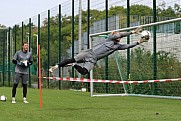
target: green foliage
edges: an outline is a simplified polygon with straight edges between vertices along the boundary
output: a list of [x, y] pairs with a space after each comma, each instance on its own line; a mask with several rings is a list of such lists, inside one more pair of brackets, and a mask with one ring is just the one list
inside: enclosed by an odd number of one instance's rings
[[[132, 62], [131, 65], [131, 80], [152, 80], [153, 78], [153, 56], [150, 51], [144, 51], [139, 48], [137, 49], [136, 49], [132, 52], [131, 57]], [[157, 59], [157, 79], [166, 79], [179, 78], [181, 75], [179, 70], [181, 70], [181, 64], [177, 58], [176, 59], [175, 55], [169, 52], [161, 51], [160, 51], [156, 53]], [[129, 88], [128, 90], [132, 93], [144, 94], [148, 94], [166, 95], [176, 95], [180, 96], [180, 92], [181, 93], [177, 88], [177, 85], [179, 88], [179, 82], [175, 83], [169, 83], [149, 84], [141, 84], [129, 86]]]
[[137, 48], [139, 49], [134, 49], [131, 53], [131, 74], [130, 72], [131, 76], [131, 80], [139, 80], [152, 79], [153, 77], [153, 56], [150, 51], [146, 51], [141, 49], [142, 48]]
[[179, 61], [174, 55], [169, 52], [167, 52], [161, 51], [157, 53], [157, 64], [158, 74], [158, 78], [179, 78], [181, 75], [179, 72], [180, 69], [181, 71], [181, 63]]
[[114, 16], [119, 14], [122, 15], [120, 14], [125, 14], [126, 13], [126, 9], [122, 6], [116, 6], [114, 7], [110, 7], [109, 11], [109, 15], [112, 16]]
[[163, 3], [158, 6], [160, 7], [157, 7], [157, 14], [158, 16], [171, 17], [179, 17], [181, 14], [181, 9], [179, 4], [174, 4], [174, 7], [169, 6], [167, 7], [166, 8], [166, 3], [165, 2], [161, 2]]
[[157, 11], [159, 16], [172, 17], [176, 17], [176, 16], [175, 12], [173, 8], [169, 6], [167, 9], [160, 10], [162, 9], [160, 8], [159, 7]]
[[181, 13], [181, 8], [179, 4], [175, 4], [174, 7], [175, 12], [178, 17], [180, 17]]
[[[17, 25], [16, 28], [16, 41], [17, 39], [16, 44], [16, 49], [19, 50], [20, 50], [22, 46], [21, 47], [22, 43], [22, 31], [21, 27]], [[12, 32], [14, 35], [14, 28]]]
[[[140, 80], [153, 79], [153, 54], [149, 51], [142, 50], [141, 48], [137, 48], [139, 49], [134, 49], [131, 54], [131, 80]], [[169, 78], [179, 78], [181, 75], [179, 74], [179, 70], [181, 70], [181, 64], [177, 58], [176, 58], [174, 54], [167, 52], [163, 51], [159, 51], [158, 53], [157, 51], [157, 69], [158, 75], [157, 73], [158, 79]]]
[[142, 5], [137, 5], [139, 4], [130, 6], [130, 14], [133, 15], [146, 16], [152, 16], [152, 8], [148, 6]]

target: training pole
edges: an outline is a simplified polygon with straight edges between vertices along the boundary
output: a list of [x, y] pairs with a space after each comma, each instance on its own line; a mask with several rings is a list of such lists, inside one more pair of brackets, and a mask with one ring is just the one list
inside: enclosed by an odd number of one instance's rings
[[39, 77], [38, 78], [39, 83], [39, 87], [40, 99], [40, 108], [42, 108], [42, 81], [41, 72], [41, 68], [40, 55], [40, 45], [38, 45], [38, 63], [39, 61], [38, 65], [39, 71], [38, 70], [39, 75], [38, 73]]

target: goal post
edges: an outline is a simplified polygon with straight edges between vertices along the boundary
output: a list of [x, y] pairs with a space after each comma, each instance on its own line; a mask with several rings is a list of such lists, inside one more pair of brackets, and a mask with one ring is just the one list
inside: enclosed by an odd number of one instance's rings
[[[118, 51], [108, 57], [109, 76], [109, 80], [116, 80], [114, 79], [130, 82], [128, 83], [122, 83], [118, 84], [112, 83], [108, 83], [108, 87], [106, 87], [105, 83], [100, 83], [90, 82], [90, 93], [91, 97], [96, 96], [115, 96], [119, 95], [128, 96], [156, 97], [160, 98], [164, 98], [181, 99], [181, 91], [179, 90], [181, 87], [181, 83], [180, 79], [181, 75], [180, 71], [181, 69], [181, 47], [180, 49], [181, 43], [181, 18], [174, 19], [152, 23], [137, 26], [126, 28], [118, 29], [104, 32], [94, 33], [89, 35], [90, 38], [89, 41], [90, 48], [101, 41], [106, 41], [99, 36], [107, 35], [113, 31], [117, 31], [122, 32], [127, 31], [131, 31], [137, 28], [137, 27], [141, 27], [146, 30], [149, 30], [152, 34], [151, 38], [150, 38], [149, 42], [142, 44], [131, 49], [130, 54], [130, 60], [131, 58], [130, 67], [130, 74], [128, 75], [126, 74], [127, 56], [127, 50]], [[90, 73], [90, 80], [98, 78], [99, 79], [104, 80], [104, 70], [103, 68], [101, 73], [96, 67]], [[154, 80], [154, 69], [153, 54], [156, 54], [157, 76], [157, 80]], [[133, 42], [140, 40], [140, 35], [130, 35], [130, 41]], [[121, 39], [121, 43], [127, 44], [127, 38], [125, 37]], [[153, 33], [153, 29], [154, 25], [157, 28], [155, 36]], [[104, 63], [104, 59], [97, 62], [102, 64], [104, 68]], [[143, 81], [143, 83], [129, 83], [136, 80], [139, 82]], [[156, 48], [154, 45], [154, 41], [156, 42]], [[155, 38], [156, 36], [156, 40], [153, 40]], [[156, 50], [156, 53], [153, 52]], [[159, 81], [164, 80], [166, 81]], [[175, 81], [168, 81], [173, 80]]]

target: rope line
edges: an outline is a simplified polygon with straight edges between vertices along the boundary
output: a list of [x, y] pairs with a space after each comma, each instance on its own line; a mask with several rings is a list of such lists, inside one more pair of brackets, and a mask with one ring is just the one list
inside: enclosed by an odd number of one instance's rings
[[129, 81], [113, 80], [106, 80], [94, 79], [78, 78], [62, 77], [44, 77], [42, 78], [53, 80], [69, 81], [83, 82], [87, 82], [100, 83], [108, 83], [123, 84], [132, 84], [147, 83], [151, 83], [164, 82], [168, 82], [181, 81], [181, 78], [171, 79], [165, 79], [155, 80], [151, 80], [135, 81]]

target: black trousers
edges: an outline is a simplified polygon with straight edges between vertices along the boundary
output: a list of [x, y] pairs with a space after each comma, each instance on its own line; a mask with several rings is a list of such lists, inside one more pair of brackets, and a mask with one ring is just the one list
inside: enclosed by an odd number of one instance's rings
[[[83, 75], [85, 75], [89, 72], [88, 71], [87, 69], [83, 67], [82, 69], [82, 67], [78, 65], [74, 65], [74, 67], [77, 71]], [[63, 67], [67, 65], [67, 64], [74, 63], [77, 61], [73, 58], [71, 59], [67, 59], [58, 64], [60, 66], [58, 67]], [[84, 61], [82, 60], [80, 61], [76, 62], [78, 63], [84, 63]]]

